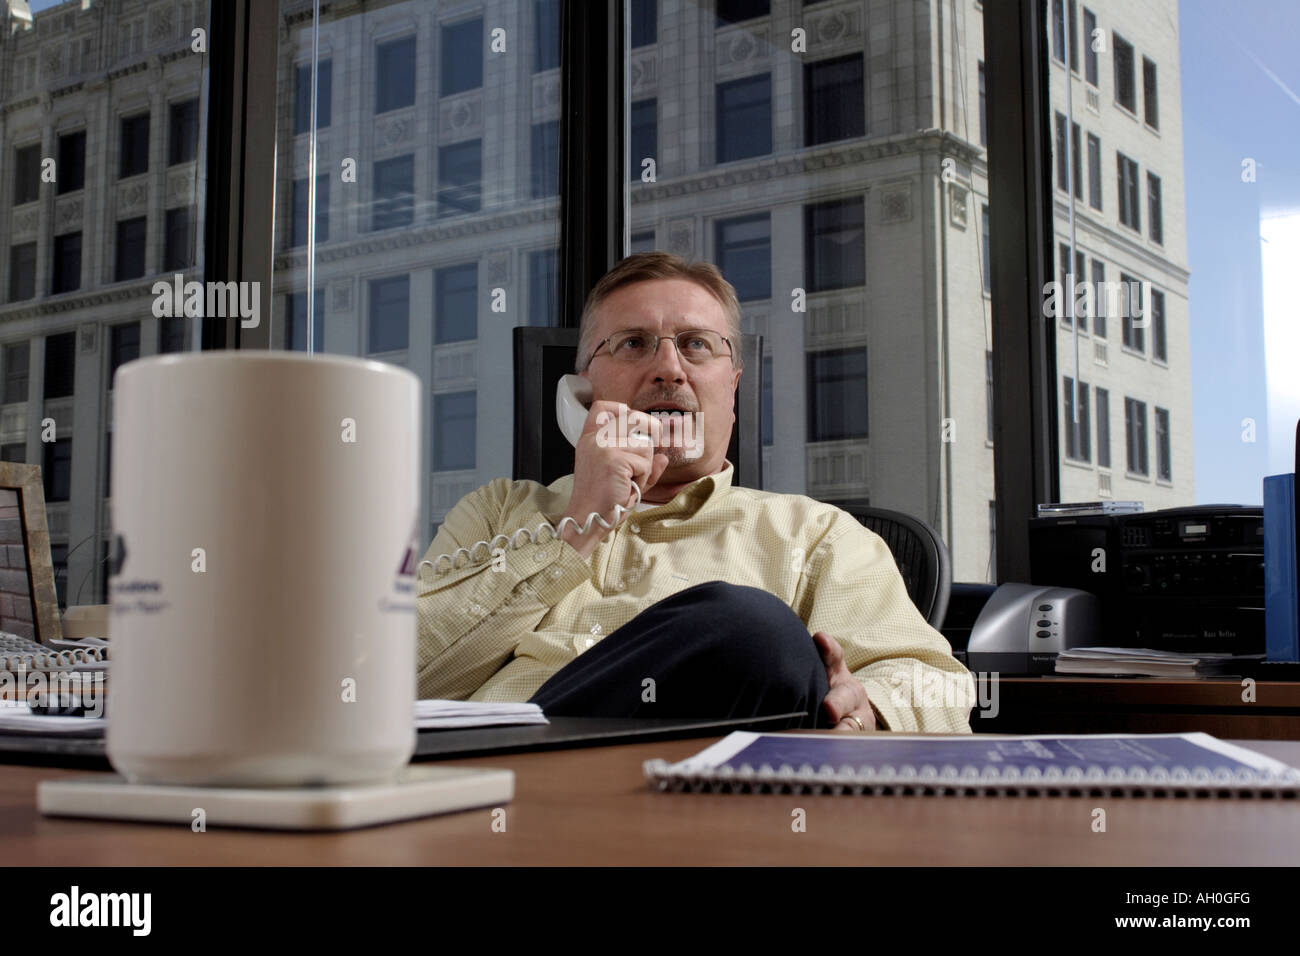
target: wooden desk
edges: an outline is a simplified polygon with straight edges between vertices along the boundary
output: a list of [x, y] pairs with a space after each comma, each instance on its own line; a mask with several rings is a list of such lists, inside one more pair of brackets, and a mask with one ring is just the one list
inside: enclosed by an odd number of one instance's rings
[[[717, 738], [707, 738], [448, 761], [460, 765], [513, 768], [517, 797], [506, 809], [506, 832], [492, 832], [490, 808], [339, 834], [300, 834], [212, 829], [198, 834], [183, 825], [120, 824], [42, 817], [34, 810], [37, 781], [82, 772], [15, 766], [0, 767], [0, 813], [5, 861], [36, 865], [700, 865], [723, 864], [770, 865], [1293, 865], [1300, 857], [1300, 802], [1075, 798], [934, 798], [662, 793], [647, 789], [640, 769], [647, 758], [683, 759]], [[1300, 765], [1300, 743], [1236, 741], [1295, 765]], [[1107, 832], [1092, 832], [1094, 807], [1107, 810]], [[792, 832], [792, 809], [806, 810], [806, 832]]]
[[998, 713], [992, 718], [980, 716], [978, 708], [971, 714], [971, 728], [978, 733], [1028, 734], [1039, 733], [1160, 733], [1201, 731], [1223, 738], [1263, 740], [1300, 740], [1300, 682], [1261, 681], [1254, 684], [1254, 702], [1242, 701], [1244, 689], [1240, 679], [1188, 680], [1145, 678], [1099, 678], [1047, 676], [999, 678]]

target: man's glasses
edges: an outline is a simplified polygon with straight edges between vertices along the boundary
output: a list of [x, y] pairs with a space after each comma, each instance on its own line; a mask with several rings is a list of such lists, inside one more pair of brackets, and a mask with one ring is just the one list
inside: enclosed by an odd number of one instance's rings
[[645, 361], [657, 353], [660, 342], [666, 339], [673, 340], [681, 358], [695, 364], [703, 364], [717, 358], [732, 355], [731, 342], [713, 330], [697, 330], [681, 331], [674, 335], [661, 336], [642, 330], [627, 330], [616, 333], [599, 343], [589, 360], [594, 359], [602, 347], [607, 347], [609, 356], [616, 360], [631, 363]]

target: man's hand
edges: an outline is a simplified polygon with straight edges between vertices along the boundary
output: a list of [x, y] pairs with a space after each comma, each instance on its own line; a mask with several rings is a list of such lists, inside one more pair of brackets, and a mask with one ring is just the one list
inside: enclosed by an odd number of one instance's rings
[[[628, 409], [624, 404], [608, 401], [595, 401], [591, 407], [575, 452], [574, 484], [566, 514], [581, 526], [592, 512], [600, 514], [607, 522], [613, 522], [615, 504], [630, 507], [636, 497], [631, 484], [635, 480], [643, 496], [658, 480], [669, 463], [668, 455], [655, 451], [660, 442], [660, 422], [648, 413]], [[562, 537], [586, 559], [609, 532], [594, 520], [588, 533], [580, 537], [570, 525], [563, 530]], [[597, 440], [601, 434], [618, 434], [618, 428], [609, 428], [607, 423], [617, 424], [620, 414], [626, 415], [628, 439], [625, 445]]]
[[[829, 690], [822, 703], [830, 724], [837, 730], [845, 731], [874, 730], [878, 728], [874, 713], [864, 687], [847, 669], [841, 645], [831, 636], [823, 632], [817, 632], [812, 636], [826, 667]], [[862, 722], [861, 729], [853, 716]]]

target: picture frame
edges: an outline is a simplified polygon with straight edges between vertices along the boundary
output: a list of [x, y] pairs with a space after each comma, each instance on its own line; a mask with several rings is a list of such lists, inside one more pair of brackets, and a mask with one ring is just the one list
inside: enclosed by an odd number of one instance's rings
[[62, 631], [46, 515], [43, 482], [40, 466], [14, 462], [0, 462], [0, 630], [25, 636], [47, 646], [62, 638]]

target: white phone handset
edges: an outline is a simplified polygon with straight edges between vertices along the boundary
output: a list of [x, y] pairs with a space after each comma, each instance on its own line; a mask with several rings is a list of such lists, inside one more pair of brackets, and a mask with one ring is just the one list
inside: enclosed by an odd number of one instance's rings
[[561, 377], [557, 385], [556, 394], [556, 413], [558, 426], [570, 444], [576, 447], [583, 431], [593, 397], [590, 380], [578, 375], [568, 374]]
[[[580, 535], [585, 535], [595, 523], [610, 531], [641, 503], [641, 488], [637, 482], [631, 481], [635, 501], [629, 506], [614, 504], [612, 523], [596, 512], [591, 512], [581, 525], [571, 516], [564, 516], [557, 526], [543, 520], [535, 529], [521, 528], [510, 535], [499, 534], [490, 540], [477, 541], [472, 546], [459, 548], [450, 554], [439, 554], [435, 560], [422, 560], [418, 567], [428, 566], [436, 573], [446, 570], [453, 571], [477, 562], [481, 563], [495, 556], [498, 549], [517, 549], [527, 542], [540, 543], [548, 533], [551, 538], [558, 538], [566, 526], [571, 527]], [[570, 374], [562, 377], [557, 385], [556, 396], [557, 423], [567, 440], [576, 447], [583, 431], [593, 397], [590, 381], [583, 377]], [[463, 555], [466, 565], [459, 563]]]

